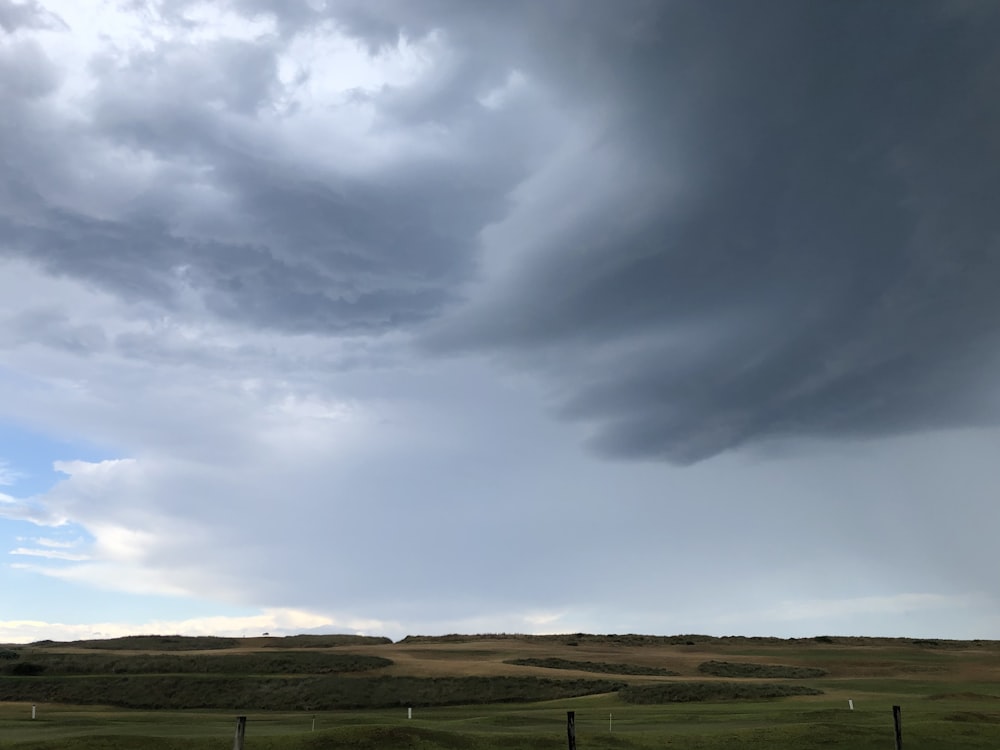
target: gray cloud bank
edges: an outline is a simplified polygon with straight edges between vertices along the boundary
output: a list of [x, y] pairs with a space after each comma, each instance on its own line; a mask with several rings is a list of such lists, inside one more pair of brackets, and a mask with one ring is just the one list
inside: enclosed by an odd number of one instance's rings
[[65, 29], [65, 24], [55, 15], [47, 11], [35, 0], [28, 0], [24, 2], [14, 2], [10, 0], [3, 0], [0, 4], [0, 28], [6, 32], [13, 32], [21, 28], [34, 29], [56, 28]]
[[[992, 203], [1000, 192], [999, 6], [991, 1], [946, 3], [730, 2], [330, 2], [322, 12], [309, 4], [245, 0], [232, 6], [249, 18], [276, 18], [275, 30], [254, 40], [162, 41], [148, 49], [92, 58], [97, 84], [72, 118], [54, 102], [62, 80], [56, 63], [20, 32], [56, 24], [37, 4], [1, 3], [0, 92], [0, 251], [172, 311], [194, 303], [207, 314], [251, 327], [334, 336], [406, 330], [420, 336], [428, 356], [476, 350], [537, 374], [550, 388], [558, 414], [593, 425], [593, 445], [605, 455], [693, 462], [739, 446], [773, 438], [870, 436], [1000, 423], [996, 352], [1000, 327], [1000, 225]], [[430, 44], [436, 55], [415, 81], [352, 91], [327, 107], [363, 113], [366, 137], [384, 142], [382, 150], [357, 157], [347, 130], [319, 138], [285, 133], [301, 106], [294, 96], [318, 72], [282, 73], [282, 54], [324, 22], [359, 41], [375, 57], [406, 42]], [[20, 330], [61, 325], [58, 310], [20, 323]], [[191, 3], [153, 3], [165, 17], [182, 18]], [[106, 344], [100, 330], [88, 330], [73, 345]]]
[[695, 461], [750, 441], [773, 437], [881, 435], [933, 428], [996, 424], [1000, 408], [995, 382], [999, 303], [1000, 249], [992, 197], [1000, 194], [998, 163], [1000, 109], [994, 95], [1000, 60], [991, 38], [1000, 27], [999, 9], [989, 4], [727, 3], [646, 5], [642, 29], [620, 37], [605, 33], [596, 70], [568, 80], [581, 89], [592, 79], [601, 99], [615, 103], [605, 135], [633, 161], [632, 181], [594, 169], [591, 180], [616, 180], [609, 192], [622, 198], [560, 233], [505, 280], [503, 291], [453, 334], [462, 345], [506, 350], [549, 373], [566, 415], [596, 423], [594, 445], [608, 454]]

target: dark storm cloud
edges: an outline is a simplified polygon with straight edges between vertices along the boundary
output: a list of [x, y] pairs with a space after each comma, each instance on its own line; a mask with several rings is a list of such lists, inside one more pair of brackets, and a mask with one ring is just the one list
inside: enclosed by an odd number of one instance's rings
[[[992, 206], [1000, 192], [999, 6], [992, 2], [850, 3], [794, 0], [689, 2], [573, 0], [498, 3], [461, 0], [305, 3], [241, 0], [232, 6], [250, 17], [274, 16], [276, 33], [248, 41], [162, 42], [140, 52], [92, 60], [98, 86], [86, 100], [88, 122], [45, 137], [52, 75], [0, 92], [5, 104], [0, 249], [30, 255], [52, 269], [171, 306], [181, 286], [196, 293], [210, 311], [231, 320], [289, 331], [374, 331], [431, 321], [434, 348], [493, 352], [548, 379], [564, 417], [593, 424], [595, 445], [607, 454], [692, 462], [748, 442], [789, 435], [862, 436], [998, 422], [1000, 405], [992, 385], [1000, 325], [1000, 227]], [[413, 136], [414, 148], [365, 171], [337, 168], [337, 141], [304, 143], [297, 159], [279, 151], [260, 124], [295, 115], [280, 104], [293, 85], [279, 75], [279, 57], [297, 35], [329, 21], [373, 54], [427, 41], [440, 53], [415, 81], [351, 94], [374, 113], [368, 136]], [[125, 148], [162, 165], [138, 193], [114, 197], [115, 216], [94, 215], [51, 199], [63, 167], [91, 142]], [[494, 110], [482, 101], [517, 73], [532, 93]], [[180, 25], [190, 2], [170, 0], [158, 6]], [[500, 274], [480, 266], [482, 248], [507, 264]], [[222, 197], [219, 206], [198, 203], [206, 192]], [[187, 189], [194, 174], [202, 193]]]
[[[546, 372], [567, 416], [595, 424], [594, 444], [607, 454], [691, 462], [761, 438], [801, 435], [860, 436], [999, 422], [1000, 410], [994, 380], [1000, 324], [1000, 226], [993, 205], [1000, 192], [1000, 56], [993, 41], [1000, 28], [1000, 10], [994, 4], [714, 3], [619, 6], [644, 10], [646, 27], [617, 35], [596, 25], [552, 40], [556, 48], [542, 54], [553, 80], [615, 105], [603, 140], [627, 148], [642, 174], [610, 190], [627, 200], [567, 228], [504, 281], [501, 290], [436, 341], [451, 345], [507, 351], [518, 363]], [[600, 53], [581, 74], [567, 64], [585, 52]], [[594, 169], [594, 182], [610, 178]]]

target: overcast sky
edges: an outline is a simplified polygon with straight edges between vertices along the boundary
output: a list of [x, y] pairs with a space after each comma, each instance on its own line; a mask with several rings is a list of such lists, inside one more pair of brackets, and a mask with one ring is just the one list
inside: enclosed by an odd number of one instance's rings
[[593, 632], [1000, 637], [1000, 213], [1000, 5], [994, 0], [871, 2], [828, 0], [0, 0], [0, 642], [164, 632], [223, 634], [354, 632], [393, 636], [458, 632]]

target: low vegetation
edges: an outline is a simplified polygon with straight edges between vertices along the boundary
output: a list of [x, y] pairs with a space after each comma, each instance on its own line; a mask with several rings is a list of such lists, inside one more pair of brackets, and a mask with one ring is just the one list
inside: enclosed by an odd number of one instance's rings
[[325, 674], [368, 671], [393, 665], [393, 661], [381, 656], [334, 652], [297, 651], [208, 654], [200, 653], [174, 654], [95, 653], [55, 652], [43, 650], [29, 650], [21, 660], [0, 666], [0, 675], [55, 675], [172, 674], [228, 674], [232, 675]]
[[[588, 634], [584, 633], [549, 635], [534, 635], [499, 633], [472, 635], [453, 634], [436, 636], [409, 635], [399, 642], [403, 644], [438, 644], [465, 643], [484, 640], [577, 646], [584, 645], [639, 646], [691, 645], [726, 640], [704, 635], [690, 635], [656, 636], [633, 634]], [[751, 639], [749, 640], [774, 641], [779, 639]]]
[[526, 677], [450, 677], [442, 678], [318, 676], [302, 677], [233, 677], [165, 675], [133, 676], [0, 678], [0, 701], [44, 702], [85, 705], [100, 704], [130, 708], [153, 709], [313, 710], [372, 708], [392, 706], [441, 706], [540, 701], [616, 691], [624, 684], [600, 680], [554, 680]]
[[37, 641], [30, 646], [37, 649], [61, 649], [71, 646], [76, 649], [138, 650], [145, 651], [181, 651], [210, 650], [234, 648], [240, 645], [240, 639], [210, 636], [150, 635], [142, 635], [107, 639], [82, 640], [69, 643], [49, 640]]
[[827, 670], [821, 668], [757, 663], [718, 661], [712, 660], [701, 663], [698, 667], [698, 671], [703, 674], [719, 677], [742, 678], [784, 679], [804, 679], [822, 677], [828, 674]]
[[539, 658], [531, 657], [505, 660], [507, 664], [555, 669], [584, 671], [609, 674], [626, 675], [675, 676], [680, 673], [665, 668], [645, 666], [641, 665], [571, 660], [553, 657]]
[[150, 635], [129, 636], [107, 639], [96, 639], [76, 641], [70, 643], [45, 640], [31, 644], [32, 648], [63, 649], [70, 645], [75, 649], [86, 649], [150, 651], [185, 651], [245, 648], [324, 648], [344, 646], [391, 644], [391, 639], [384, 637], [376, 637], [347, 634], [313, 635], [308, 634], [284, 637], [272, 637], [265, 635], [260, 637], [236, 638], [210, 636]]
[[714, 682], [665, 682], [653, 685], [629, 686], [620, 691], [619, 695], [626, 703], [645, 704], [681, 703], [705, 701], [757, 700], [807, 695], [821, 695], [824, 691], [800, 685], [780, 683]]
[[791, 748], [798, 750], [883, 750], [892, 744], [891, 706], [901, 705], [906, 747], [994, 750], [1000, 720], [1000, 642], [824, 636], [800, 639], [682, 636], [598, 635], [576, 633], [546, 636], [496, 634], [409, 638], [400, 642], [344, 636], [256, 637], [231, 639], [158, 636], [79, 642], [0, 646], [0, 750], [205, 750], [232, 745], [234, 715], [249, 715], [247, 746], [256, 750], [381, 750], [560, 750], [566, 743], [566, 711], [574, 711], [580, 750], [727, 750], [734, 747]]
[[270, 637], [266, 636], [252, 639], [254, 647], [273, 648], [308, 648], [312, 649], [351, 646], [364, 646], [392, 644], [392, 640], [387, 637], [366, 636], [347, 634], [336, 634], [326, 635], [305, 634], [301, 635], [278, 637]]

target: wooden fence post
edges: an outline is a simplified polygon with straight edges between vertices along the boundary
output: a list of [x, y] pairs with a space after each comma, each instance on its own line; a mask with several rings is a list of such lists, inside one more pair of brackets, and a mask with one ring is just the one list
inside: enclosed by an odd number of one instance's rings
[[233, 750], [244, 750], [244, 745], [247, 716], [238, 716], [234, 741]]
[[575, 721], [575, 711], [567, 711], [567, 728], [568, 750], [576, 750]]
[[895, 737], [895, 750], [902, 750], [901, 719], [901, 707], [898, 705], [893, 705], [893, 713]]

